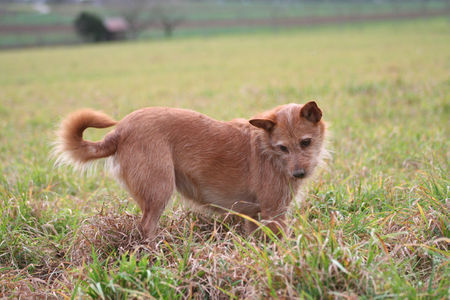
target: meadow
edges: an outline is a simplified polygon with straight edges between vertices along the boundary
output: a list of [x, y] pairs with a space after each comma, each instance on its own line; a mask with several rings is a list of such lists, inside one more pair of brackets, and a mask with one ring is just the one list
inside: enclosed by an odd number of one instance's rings
[[[0, 55], [0, 297], [98, 298], [102, 299], [193, 298], [302, 298], [306, 299], [423, 298], [448, 299], [450, 284], [449, 249], [450, 239], [448, 181], [450, 99], [450, 26], [446, 18], [411, 21], [335, 26], [200, 38], [180, 38], [158, 41], [4, 51]], [[99, 109], [119, 119], [136, 109], [147, 106], [169, 106], [193, 109], [218, 119], [249, 118], [254, 114], [277, 105], [292, 102], [302, 103], [315, 99], [322, 109], [330, 130], [329, 147], [333, 154], [327, 165], [305, 187], [290, 211], [288, 228], [282, 240], [268, 234], [267, 240], [245, 234], [235, 216], [205, 216], [185, 208], [176, 195], [162, 218], [156, 244], [143, 242], [136, 227], [141, 212], [130, 197], [99, 165], [95, 171], [83, 175], [67, 168], [55, 168], [50, 155], [55, 128], [63, 116], [83, 106]], [[88, 129], [85, 139], [99, 140], [108, 130]]]

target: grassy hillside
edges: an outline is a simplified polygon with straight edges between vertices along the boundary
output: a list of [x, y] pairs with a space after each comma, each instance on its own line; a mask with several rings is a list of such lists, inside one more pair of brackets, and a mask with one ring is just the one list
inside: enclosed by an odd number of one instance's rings
[[[447, 298], [449, 283], [449, 189], [448, 170], [450, 102], [450, 30], [446, 19], [351, 27], [327, 27], [270, 34], [237, 35], [206, 39], [178, 39], [166, 41], [0, 52], [0, 95], [0, 296], [38, 295], [112, 298], [127, 297], [263, 298], [372, 297]], [[65, 114], [82, 107], [100, 109], [119, 119], [137, 108], [157, 105], [190, 108], [223, 120], [245, 117], [280, 104], [291, 102], [301, 103], [314, 98], [323, 110], [325, 119], [330, 123], [332, 160], [305, 189], [300, 201], [293, 204], [286, 239], [266, 242], [245, 235], [233, 218], [205, 217], [185, 209], [174, 196], [174, 205], [166, 210], [156, 245], [144, 244], [135, 228], [140, 213], [133, 201], [101, 168], [85, 177], [66, 168], [55, 169], [49, 155], [56, 125]], [[107, 131], [89, 129], [85, 138], [100, 139]]]

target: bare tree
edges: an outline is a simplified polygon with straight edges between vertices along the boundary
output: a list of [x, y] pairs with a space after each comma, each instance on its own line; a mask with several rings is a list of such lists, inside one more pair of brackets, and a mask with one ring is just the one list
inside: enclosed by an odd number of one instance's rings
[[126, 1], [116, 0], [104, 0], [103, 3], [111, 8], [127, 21], [129, 28], [129, 34], [132, 38], [136, 38], [141, 32], [151, 27], [157, 27], [162, 29], [165, 35], [169, 37], [172, 35], [175, 28], [180, 25], [183, 19], [178, 9], [180, 4], [179, 0], [130, 0]]
[[154, 1], [151, 10], [151, 15], [150, 19], [152, 20], [152, 24], [154, 24], [162, 29], [166, 37], [171, 37], [175, 28], [183, 22], [183, 18], [178, 10], [179, 2], [174, 0], [170, 1], [165, 1]]

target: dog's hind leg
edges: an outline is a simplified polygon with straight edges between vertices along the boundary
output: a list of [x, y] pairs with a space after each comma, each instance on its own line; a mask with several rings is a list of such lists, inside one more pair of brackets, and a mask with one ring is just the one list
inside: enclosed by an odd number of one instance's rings
[[137, 202], [142, 210], [141, 231], [146, 238], [152, 238], [156, 233], [158, 222], [175, 188], [175, 182], [174, 167], [169, 150], [165, 151], [161, 148], [157, 150], [153, 148], [139, 153], [127, 153], [128, 163], [122, 171], [123, 176], [130, 193]]
[[172, 191], [163, 194], [155, 195], [155, 197], [149, 198], [145, 200], [144, 208], [143, 206], [142, 210], [142, 214], [143, 213], [141, 221], [141, 231], [146, 238], [152, 238], [155, 236], [159, 220], [163, 212], [165, 207], [169, 201], [172, 194]]

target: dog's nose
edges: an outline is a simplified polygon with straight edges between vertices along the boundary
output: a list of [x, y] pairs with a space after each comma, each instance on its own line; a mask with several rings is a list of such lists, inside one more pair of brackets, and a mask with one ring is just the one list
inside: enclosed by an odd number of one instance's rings
[[295, 170], [293, 174], [294, 177], [299, 178], [304, 178], [306, 174], [305, 170], [303, 168], [301, 169]]

